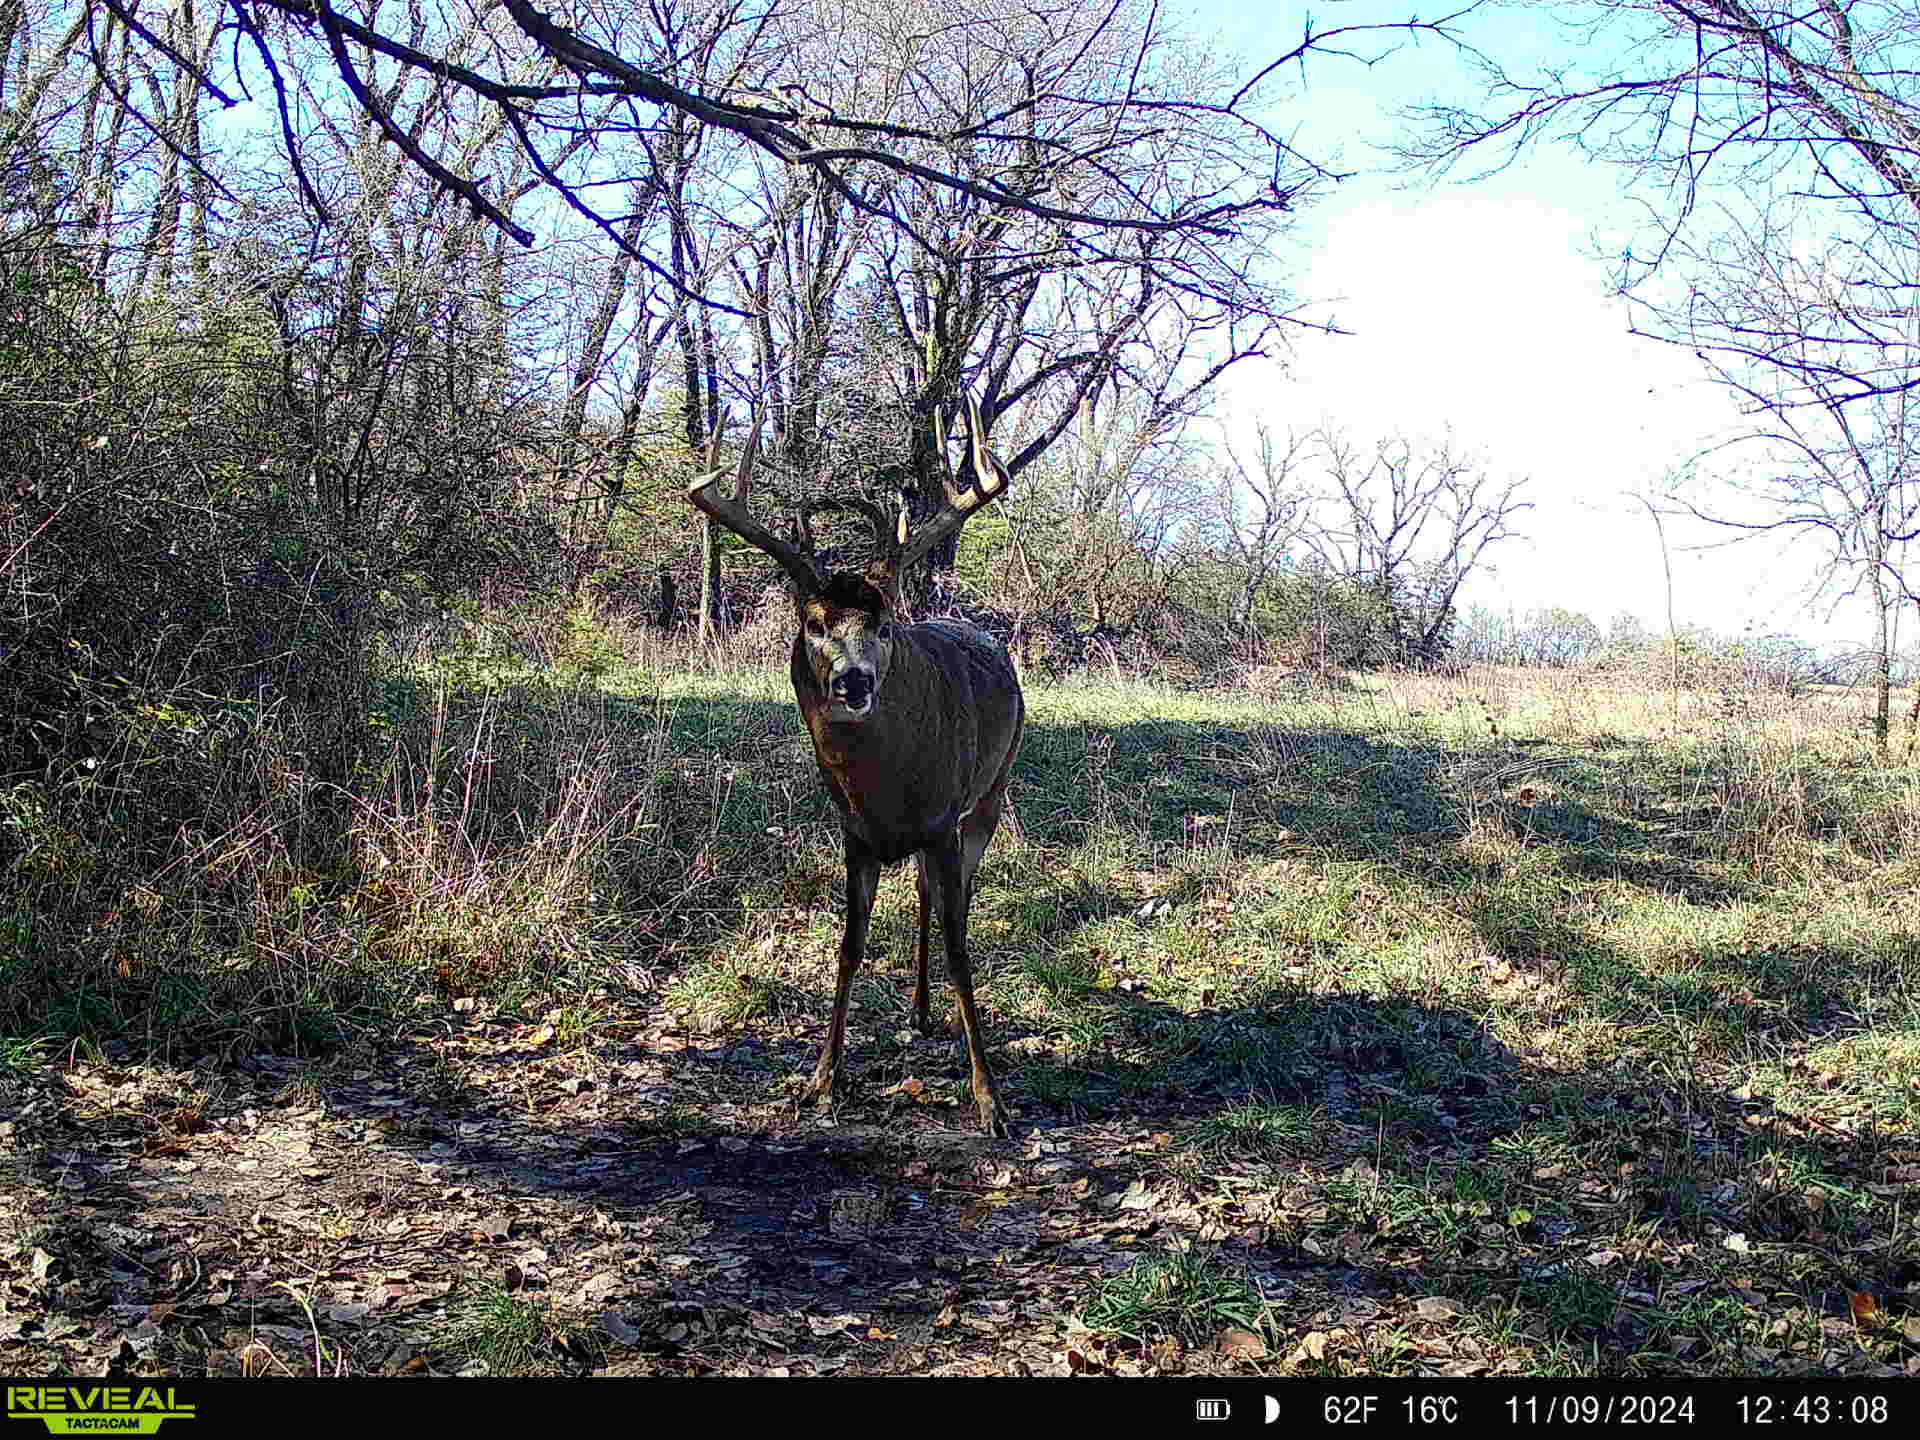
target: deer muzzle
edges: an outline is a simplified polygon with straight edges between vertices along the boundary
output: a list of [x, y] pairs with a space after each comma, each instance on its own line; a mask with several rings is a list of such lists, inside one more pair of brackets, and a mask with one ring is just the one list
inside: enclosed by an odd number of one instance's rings
[[871, 707], [874, 694], [874, 676], [872, 671], [862, 666], [852, 666], [835, 675], [830, 684], [830, 696], [845, 713], [842, 718], [863, 718]]

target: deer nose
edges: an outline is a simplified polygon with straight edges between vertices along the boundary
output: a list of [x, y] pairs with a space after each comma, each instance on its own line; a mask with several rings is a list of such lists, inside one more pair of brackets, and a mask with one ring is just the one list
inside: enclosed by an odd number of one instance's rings
[[873, 675], [863, 668], [854, 667], [849, 669], [834, 677], [832, 688], [837, 696], [842, 699], [851, 707], [857, 709], [863, 707], [871, 696], [873, 689]]

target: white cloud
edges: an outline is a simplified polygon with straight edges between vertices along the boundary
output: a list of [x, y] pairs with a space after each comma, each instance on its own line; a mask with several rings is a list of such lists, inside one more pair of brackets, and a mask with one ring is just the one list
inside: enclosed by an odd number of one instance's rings
[[[1289, 371], [1248, 367], [1231, 378], [1229, 436], [1240, 445], [1257, 419], [1282, 429], [1331, 422], [1359, 440], [1395, 431], [1434, 435], [1448, 429], [1499, 473], [1532, 476], [1526, 535], [1497, 555], [1498, 575], [1475, 586], [1469, 601], [1522, 611], [1553, 603], [1585, 611], [1602, 624], [1623, 608], [1664, 625], [1664, 578], [1655, 530], [1631, 492], [1658, 490], [1666, 474], [1735, 421], [1734, 409], [1686, 350], [1628, 334], [1626, 307], [1606, 294], [1606, 263], [1592, 254], [1591, 232], [1612, 200], [1590, 167], [1556, 159], [1478, 183], [1418, 193], [1355, 189], [1334, 197], [1302, 238], [1295, 293], [1338, 300], [1327, 311], [1351, 336], [1302, 338]], [[1675, 552], [1678, 616], [1723, 630], [1790, 630], [1809, 638], [1857, 637], [1863, 622], [1846, 611], [1835, 629], [1804, 605], [1817, 554], [1765, 542], [1704, 553]], [[1678, 546], [1725, 536], [1695, 524], [1671, 520], [1667, 537]]]

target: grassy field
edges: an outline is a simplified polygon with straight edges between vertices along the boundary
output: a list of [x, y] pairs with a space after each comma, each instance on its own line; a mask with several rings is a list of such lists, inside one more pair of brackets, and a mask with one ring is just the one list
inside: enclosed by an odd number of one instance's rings
[[[442, 667], [392, 694], [378, 779], [352, 804], [350, 865], [301, 851], [323, 798], [267, 776], [286, 742], [243, 723], [206, 765], [234, 802], [138, 861], [73, 812], [13, 796], [15, 911], [0, 941], [5, 1133], [0, 1369], [82, 1369], [102, 1353], [146, 1374], [469, 1372], [1468, 1375], [1920, 1374], [1920, 910], [1920, 767], [1875, 760], [1855, 696], [1641, 691], [1602, 676], [1475, 671], [1462, 678], [1363, 677], [1340, 693], [1181, 693], [1123, 681], [1034, 685], [1011, 816], [982, 866], [971, 934], [984, 1014], [1015, 1140], [974, 1134], [961, 1044], [907, 1030], [914, 896], [908, 870], [889, 872], [851, 1016], [849, 1094], [835, 1115], [794, 1117], [789, 1101], [824, 1034], [841, 901], [838, 836], [778, 666], [677, 669], [599, 653], [538, 676]], [[146, 739], [178, 764], [200, 739]]]

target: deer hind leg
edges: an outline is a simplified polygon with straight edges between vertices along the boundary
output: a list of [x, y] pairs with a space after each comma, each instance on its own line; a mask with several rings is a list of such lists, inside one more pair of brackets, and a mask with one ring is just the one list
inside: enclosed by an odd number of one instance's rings
[[918, 923], [915, 986], [913, 997], [913, 1026], [922, 1034], [932, 1033], [929, 1009], [929, 958], [933, 889], [929, 874], [927, 856], [922, 853], [916, 856], [916, 886], [918, 901]]
[[813, 1077], [799, 1095], [800, 1105], [813, 1098], [830, 1104], [838, 1081], [852, 983], [862, 960], [878, 884], [881, 864], [849, 836], [847, 848], [847, 914], [839, 956], [833, 1009], [827, 1039]]
[[975, 890], [978, 867], [997, 829], [1014, 759], [1018, 749], [1019, 735], [1017, 730], [1006, 759], [991, 787], [962, 821], [959, 830], [961, 872], [964, 886], [963, 903], [969, 913]]
[[982, 1127], [995, 1135], [1005, 1137], [1009, 1132], [987, 1060], [981, 1024], [978, 1016], [967, 949], [967, 905], [970, 878], [965, 860], [967, 846], [962, 834], [957, 831], [927, 852], [933, 877], [937, 885], [941, 907], [941, 923], [948, 964], [967, 1045], [971, 1069], [971, 1086]]

